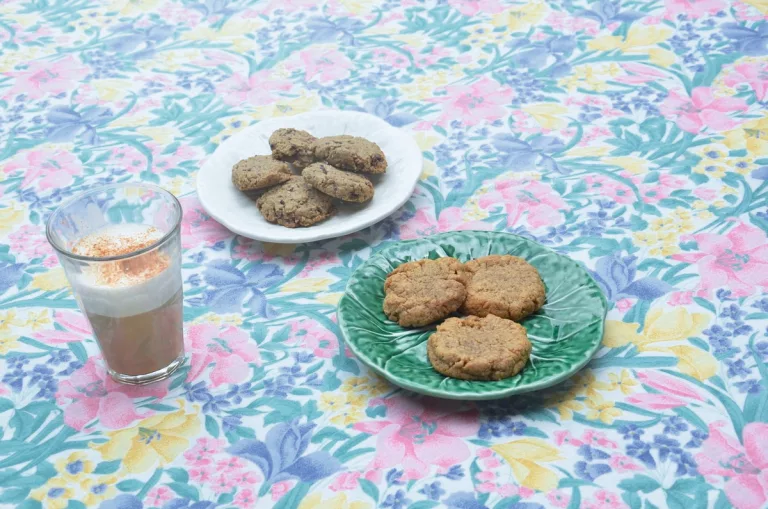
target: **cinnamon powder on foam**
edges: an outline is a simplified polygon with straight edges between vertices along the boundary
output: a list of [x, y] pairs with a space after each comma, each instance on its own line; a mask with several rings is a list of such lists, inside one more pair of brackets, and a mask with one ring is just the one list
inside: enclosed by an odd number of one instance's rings
[[[97, 283], [107, 286], [129, 286], [147, 281], [166, 270], [170, 263], [168, 256], [156, 250], [136, 257], [118, 261], [104, 262], [96, 262], [91, 266]], [[160, 232], [154, 227], [150, 227], [143, 231], [131, 234], [99, 233], [91, 234], [79, 240], [72, 249], [73, 253], [84, 256], [93, 257], [104, 257], [126, 255], [143, 249], [155, 243], [161, 236]]]

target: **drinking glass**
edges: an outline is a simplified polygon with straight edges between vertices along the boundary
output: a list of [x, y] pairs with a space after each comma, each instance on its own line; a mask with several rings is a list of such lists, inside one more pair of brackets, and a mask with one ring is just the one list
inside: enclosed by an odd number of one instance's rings
[[134, 183], [123, 183], [93, 189], [75, 197], [52, 213], [47, 222], [46, 232], [48, 240], [56, 251], [80, 308], [90, 323], [110, 375], [118, 382], [130, 384], [146, 384], [167, 378], [184, 362], [180, 226], [182, 215], [181, 204], [171, 193], [153, 185]]

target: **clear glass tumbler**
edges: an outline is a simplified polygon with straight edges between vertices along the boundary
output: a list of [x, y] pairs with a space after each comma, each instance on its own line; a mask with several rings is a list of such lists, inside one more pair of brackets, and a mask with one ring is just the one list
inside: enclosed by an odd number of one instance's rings
[[130, 384], [145, 384], [168, 378], [184, 361], [180, 226], [182, 215], [181, 205], [172, 194], [156, 186], [133, 183], [125, 183], [96, 188], [77, 196], [53, 212], [47, 222], [47, 238], [57, 253], [81, 310], [89, 320], [111, 376], [118, 382]]

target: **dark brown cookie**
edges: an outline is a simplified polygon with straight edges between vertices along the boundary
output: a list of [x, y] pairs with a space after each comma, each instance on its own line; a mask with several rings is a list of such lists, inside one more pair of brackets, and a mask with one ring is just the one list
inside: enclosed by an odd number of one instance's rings
[[429, 337], [427, 344], [428, 359], [436, 371], [449, 377], [467, 380], [501, 380], [515, 375], [521, 371], [529, 359], [532, 347], [524, 327], [512, 321], [491, 315], [482, 318], [471, 316], [464, 318], [450, 318], [437, 327], [437, 331]]
[[385, 173], [387, 166], [386, 157], [378, 145], [363, 138], [346, 135], [341, 135], [322, 138], [318, 139], [314, 146], [315, 157], [332, 165], [342, 170], [364, 173], [378, 174]]
[[314, 144], [317, 139], [308, 132], [291, 128], [282, 128], [273, 132], [269, 139], [269, 143], [272, 151], [272, 156], [276, 159], [293, 164], [298, 169], [302, 169], [314, 162]]
[[232, 173], [232, 183], [241, 191], [252, 191], [267, 188], [285, 182], [291, 178], [292, 174], [289, 166], [285, 163], [274, 159], [270, 156], [259, 155], [242, 160], [233, 166]]
[[300, 227], [307, 227], [322, 221], [334, 214], [336, 210], [330, 197], [318, 191], [310, 185], [300, 176], [294, 176], [290, 180], [279, 186], [264, 193], [257, 201], [257, 206], [264, 217], [267, 221], [291, 228]]
[[373, 184], [364, 176], [339, 170], [326, 163], [314, 163], [303, 170], [302, 175], [311, 185], [320, 191], [328, 195], [343, 201], [361, 203], [370, 200], [374, 194]]

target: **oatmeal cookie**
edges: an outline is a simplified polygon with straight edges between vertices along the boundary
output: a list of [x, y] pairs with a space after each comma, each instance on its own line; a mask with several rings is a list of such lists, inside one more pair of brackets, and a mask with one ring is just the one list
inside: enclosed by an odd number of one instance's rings
[[328, 164], [324, 163], [314, 163], [303, 170], [302, 175], [308, 183], [320, 191], [335, 198], [349, 202], [361, 203], [369, 200], [373, 197], [374, 191], [373, 185], [368, 179], [363, 176], [339, 170]]
[[290, 228], [310, 226], [326, 219], [335, 213], [335, 208], [330, 197], [318, 191], [311, 186], [300, 176], [294, 176], [288, 181], [278, 187], [265, 192], [257, 201], [257, 206], [266, 220]]
[[242, 191], [253, 191], [280, 184], [288, 180], [293, 176], [289, 167], [286, 163], [274, 159], [270, 156], [258, 155], [240, 161], [232, 167], [232, 181], [236, 188]]
[[491, 255], [466, 262], [465, 266], [470, 274], [467, 290], [467, 297], [462, 307], [463, 313], [483, 317], [489, 314], [518, 321], [538, 310], [545, 303], [545, 287], [537, 270], [523, 259], [508, 255]]
[[465, 318], [450, 318], [437, 327], [437, 331], [429, 337], [427, 344], [428, 359], [436, 371], [449, 377], [467, 380], [501, 380], [518, 374], [528, 361], [532, 347], [524, 327], [512, 321], [491, 315], [481, 318], [473, 315]]
[[269, 143], [272, 151], [272, 156], [278, 160], [291, 163], [299, 170], [304, 168], [315, 161], [314, 154], [314, 145], [317, 139], [308, 132], [291, 128], [280, 128], [273, 132], [269, 139]]
[[384, 287], [385, 295], [383, 310], [388, 317], [402, 326], [423, 326], [444, 318], [457, 310], [463, 302], [466, 296], [465, 282], [467, 276], [462, 264], [454, 258], [445, 257], [434, 260], [425, 259], [408, 262], [399, 266], [387, 276]]
[[387, 164], [386, 157], [378, 145], [363, 138], [346, 135], [319, 138], [315, 144], [315, 156], [318, 160], [322, 160], [342, 170], [364, 173], [381, 174], [386, 172]]

